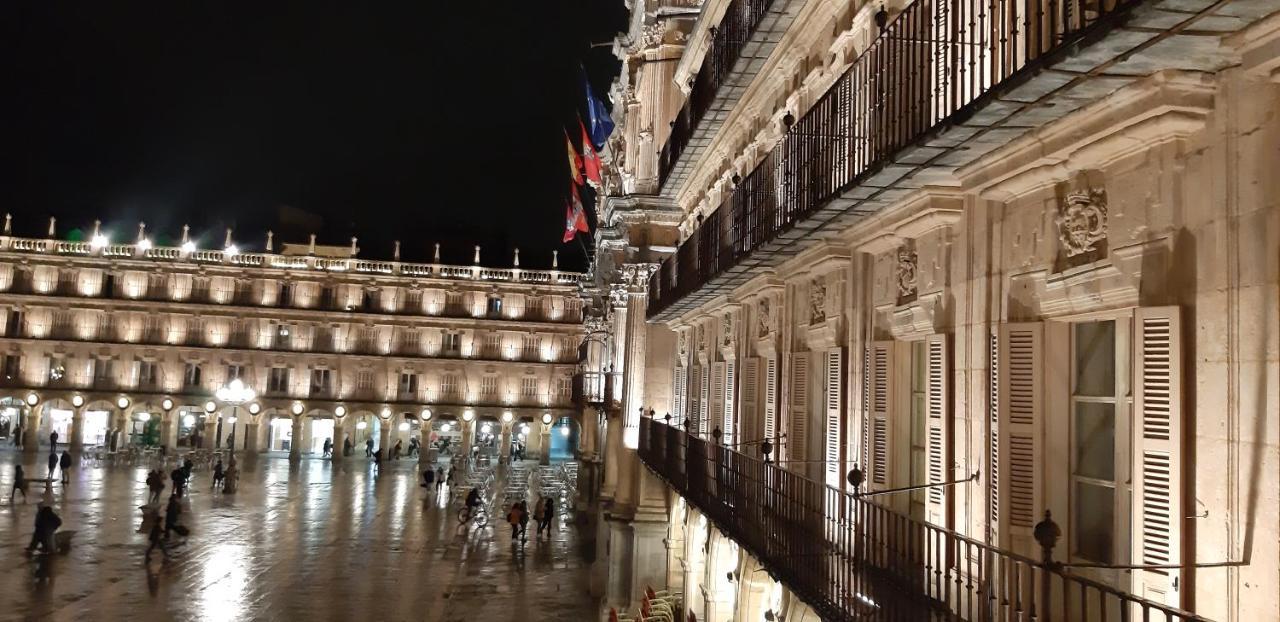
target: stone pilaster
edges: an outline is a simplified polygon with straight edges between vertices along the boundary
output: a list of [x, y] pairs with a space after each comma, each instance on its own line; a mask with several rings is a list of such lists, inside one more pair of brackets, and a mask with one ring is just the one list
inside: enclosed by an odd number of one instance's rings
[[300, 460], [301, 455], [303, 430], [303, 418], [300, 416], [295, 416], [291, 418], [292, 428], [289, 455], [289, 460], [294, 461]]
[[[79, 407], [72, 410], [72, 417], [68, 442], [70, 452], [74, 455], [79, 455], [83, 447], [84, 417], [83, 407]], [[162, 417], [162, 443], [163, 441], [164, 421]]]
[[647, 347], [647, 325], [645, 321], [649, 278], [660, 268], [655, 262], [623, 265], [623, 276], [626, 288], [625, 345], [624, 364], [622, 368], [624, 392], [622, 411], [624, 419], [623, 444], [630, 449], [636, 449], [638, 445], [640, 414], [644, 408], [644, 393]]

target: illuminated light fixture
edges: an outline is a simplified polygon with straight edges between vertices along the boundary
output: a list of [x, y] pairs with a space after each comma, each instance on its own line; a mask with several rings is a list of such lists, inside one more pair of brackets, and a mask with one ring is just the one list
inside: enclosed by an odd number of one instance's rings
[[72, 396], [71, 402], [74, 407], [80, 407], [84, 405], [85, 401], [84, 397], [78, 394]]
[[470, 409], [466, 409], [463, 414], [463, 420], [466, 422], [471, 422], [475, 417], [475, 412]]
[[561, 427], [561, 432], [562, 436], [566, 437], [566, 438], [570, 436], [570, 430], [569, 426], [565, 425], [565, 426]]
[[380, 412], [379, 415], [382, 419], [387, 420], [393, 415], [388, 407], [383, 407]]
[[248, 409], [251, 414], [256, 415], [261, 411], [261, 405], [255, 402], [248, 405]]
[[551, 413], [544, 413], [541, 418], [543, 424], [547, 425], [551, 424], [553, 419]]
[[424, 408], [420, 413], [420, 417], [423, 421], [427, 421], [431, 419], [432, 413], [430, 409]]
[[149, 239], [143, 238], [136, 243], [137, 249], [144, 251], [151, 250], [152, 244]]
[[513, 419], [513, 413], [510, 411], [505, 411], [502, 415], [502, 421], [505, 423], [510, 423]]
[[186, 426], [193, 426], [197, 420], [194, 415], [189, 414], [184, 417], [183, 421]]
[[227, 423], [231, 424], [235, 424], [238, 418], [233, 415], [227, 418]]
[[90, 243], [91, 248], [95, 249], [99, 249], [103, 248], [109, 244], [107, 236], [99, 233], [92, 236]]
[[241, 379], [235, 378], [229, 382], [226, 386], [220, 388], [214, 393], [218, 400], [235, 404], [253, 400], [256, 396], [255, 391], [245, 385]]
[[36, 393], [32, 392], [27, 395], [25, 399], [26, 403], [30, 406], [35, 406], [39, 403], [40, 399]]
[[150, 413], [142, 412], [137, 413], [137, 419], [143, 422], [149, 421], [151, 417]]
[[166, 398], [161, 401], [161, 406], [163, 410], [168, 411], [174, 407], [174, 403], [172, 399]]
[[448, 432], [452, 430], [452, 424], [447, 422], [446, 422], [442, 424], [441, 429], [442, 432]]
[[407, 431], [410, 429], [410, 425], [407, 421], [405, 422], [401, 422], [398, 427], [400, 431]]
[[182, 252], [189, 254], [195, 251], [197, 247], [193, 241], [187, 241], [182, 243], [181, 248], [180, 246]]
[[291, 406], [290, 411], [295, 415], [301, 415], [304, 410], [304, 405], [300, 402], [294, 402]]
[[128, 397], [124, 396], [120, 396], [117, 400], [116, 404], [120, 409], [124, 409], [128, 408], [131, 402]]
[[208, 413], [212, 413], [217, 409], [216, 403], [212, 401], [205, 402], [204, 408]]
[[229, 257], [233, 257], [239, 254], [239, 248], [234, 244], [230, 244], [224, 248], [223, 253]]
[[345, 406], [341, 405], [335, 406], [334, 413], [335, 417], [340, 418], [344, 417], [347, 413]]
[[481, 426], [481, 434], [490, 434], [492, 429], [490, 424], [486, 423]]
[[367, 428], [367, 422], [363, 421], [358, 421], [356, 427], [358, 430], [362, 430]]
[[518, 434], [518, 439], [522, 441], [526, 440], [526, 433], [522, 432]]
[[530, 430], [530, 426], [527, 424], [522, 424], [521, 428], [521, 434], [522, 438], [525, 434], [528, 434]]

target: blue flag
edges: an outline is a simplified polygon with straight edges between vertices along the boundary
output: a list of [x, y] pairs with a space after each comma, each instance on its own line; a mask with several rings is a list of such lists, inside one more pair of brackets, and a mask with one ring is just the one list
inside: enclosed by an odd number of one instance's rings
[[597, 150], [602, 149], [615, 126], [610, 115], [603, 102], [596, 98], [589, 83], [585, 70], [581, 70], [580, 75], [587, 102], [587, 109], [590, 137]]

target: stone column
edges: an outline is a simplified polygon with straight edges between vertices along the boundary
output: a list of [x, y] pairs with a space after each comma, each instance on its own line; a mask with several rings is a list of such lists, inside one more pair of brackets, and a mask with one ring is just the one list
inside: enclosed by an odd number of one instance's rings
[[598, 417], [597, 412], [590, 408], [584, 408], [580, 415], [580, 451], [584, 462], [595, 458], [599, 451], [598, 442]]
[[640, 414], [644, 409], [644, 394], [647, 348], [647, 325], [646, 320], [648, 285], [650, 277], [658, 270], [658, 263], [639, 263], [623, 265], [623, 277], [626, 287], [626, 307], [623, 319], [625, 326], [625, 342], [624, 365], [619, 369], [623, 374], [623, 392], [622, 411], [624, 419], [623, 426], [623, 445], [630, 449], [638, 449]]
[[380, 419], [379, 432], [379, 441], [376, 450], [379, 451], [384, 459], [390, 459], [391, 446], [393, 445], [392, 438], [392, 433], [393, 419]]
[[619, 475], [619, 467], [622, 456], [623, 445], [622, 440], [622, 427], [617, 416], [605, 422], [605, 445], [601, 454], [603, 462], [604, 474], [604, 479], [600, 492], [601, 498], [612, 500], [617, 494]]
[[469, 457], [474, 441], [475, 421], [474, 418], [471, 422], [459, 421], [461, 437], [461, 445], [462, 455]]
[[[626, 364], [628, 301], [628, 286], [624, 284], [612, 284], [610, 293], [611, 319], [610, 333], [613, 346], [609, 358], [611, 371], [619, 373], [615, 378], [613, 390], [605, 399], [607, 405], [615, 402], [622, 403], [625, 384]], [[602, 452], [604, 459], [604, 482], [600, 492], [603, 498], [612, 499], [616, 493], [619, 473], [616, 457], [622, 446], [622, 423], [617, 416], [610, 416], [606, 424], [606, 442]]]
[[218, 418], [216, 413], [206, 413], [203, 429], [201, 434], [202, 438], [201, 448], [206, 448], [210, 449], [218, 447], [221, 441], [218, 438], [218, 433], [217, 426]]
[[539, 464], [544, 465], [550, 465], [551, 424], [540, 424], [541, 427], [539, 435], [539, 441], [541, 446], [538, 453]]
[[40, 418], [37, 408], [28, 408], [24, 416], [23, 431], [23, 454], [35, 455], [40, 453], [39, 448], [39, 424]]
[[70, 451], [73, 455], [79, 455], [83, 447], [84, 419], [83, 407], [73, 407], [71, 425], [68, 442]]
[[260, 425], [258, 416], [249, 415], [245, 422], [244, 428], [242, 432], [245, 438], [244, 443], [244, 450], [246, 454], [255, 454], [259, 452], [259, 427]]
[[334, 419], [334, 430], [332, 460], [336, 462], [344, 460], [344, 443], [347, 438], [348, 434], [346, 422], [346, 416]]
[[431, 421], [422, 421], [420, 427], [420, 439], [419, 460], [420, 464], [424, 464], [429, 463], [430, 436], [432, 431]]
[[289, 461], [298, 461], [301, 457], [301, 451], [303, 431], [303, 416], [292, 416], [292, 426], [289, 456]]

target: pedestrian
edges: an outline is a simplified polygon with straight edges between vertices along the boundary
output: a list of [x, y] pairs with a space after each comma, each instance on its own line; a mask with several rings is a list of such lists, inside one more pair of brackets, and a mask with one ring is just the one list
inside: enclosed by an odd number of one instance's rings
[[150, 472], [147, 479], [147, 484], [150, 490], [150, 494], [148, 504], [158, 504], [165, 486], [163, 474], [158, 468]]
[[216, 463], [213, 469], [213, 476], [211, 489], [217, 489], [219, 485], [223, 483], [225, 471], [221, 458], [219, 458]]
[[223, 477], [224, 484], [223, 489], [223, 494], [235, 493], [237, 489], [238, 475], [238, 469], [233, 456], [226, 470]]
[[55, 552], [54, 535], [63, 522], [50, 505], [42, 504], [35, 518], [35, 529], [27, 551], [30, 552], [42, 547], [47, 555]]
[[186, 474], [183, 467], [179, 467], [172, 471], [170, 476], [171, 478], [173, 488], [172, 493], [172, 497], [181, 497], [185, 488], [186, 478]]
[[14, 447], [20, 448], [22, 447], [23, 431], [20, 421], [14, 428], [13, 433], [12, 443]]
[[520, 508], [520, 518], [519, 516], [521, 538], [522, 542], [527, 541], [527, 526], [530, 519], [530, 514], [527, 506], [527, 502], [523, 501], [519, 502]]
[[14, 470], [14, 475], [13, 486], [11, 490], [11, 504], [15, 502], [16, 493], [21, 492], [24, 497], [24, 503], [27, 503], [28, 487], [28, 483], [25, 477], [24, 468], [20, 465], [15, 465]]
[[453, 488], [455, 481], [455, 469], [452, 465], [448, 473], [447, 479], [447, 483], [448, 487]]
[[539, 536], [544, 528], [550, 540], [552, 533], [552, 526], [555, 514], [555, 507], [553, 498], [546, 498], [542, 506], [542, 511], [539, 522], [538, 532]]
[[70, 478], [69, 475], [69, 470], [72, 465], [72, 460], [68, 451], [64, 450], [61, 455], [59, 466], [60, 466], [61, 480], [63, 484], [69, 483]]
[[185, 484], [189, 484], [191, 479], [194, 466], [194, 462], [188, 457], [184, 462], [182, 469], [184, 477], [184, 489], [189, 491], [189, 487]]
[[393, 460], [398, 460], [402, 452], [402, 441], [398, 439], [393, 447], [390, 458]]
[[415, 437], [410, 439], [409, 447], [407, 457], [414, 457], [418, 455], [419, 451], [419, 439]]
[[326, 438], [323, 444], [323, 457], [331, 457], [332, 455], [333, 444], [332, 439]]
[[56, 453], [59, 436], [58, 432], [55, 430], [50, 433], [51, 452]]
[[186, 535], [186, 529], [182, 527], [178, 524], [182, 510], [178, 495], [175, 490], [175, 494], [171, 495], [165, 513], [164, 538], [168, 539], [172, 531], [177, 531], [181, 535]]
[[234, 430], [226, 436], [226, 448], [230, 450], [234, 450]]
[[366, 458], [373, 457], [374, 442], [372, 438], [367, 439], [365, 444], [366, 454]]
[[522, 515], [520, 502], [514, 502], [511, 507], [506, 518], [511, 528], [512, 545], [515, 545], [520, 534]]
[[52, 482], [55, 471], [59, 463], [59, 457], [55, 452], [51, 452], [47, 461], [48, 467], [48, 479]]
[[343, 452], [343, 456], [350, 456], [353, 452], [353, 444], [350, 438], [344, 439]]
[[156, 548], [160, 548], [166, 559], [169, 557], [167, 549], [164, 542], [165, 538], [165, 527], [166, 523], [160, 515], [158, 506], [152, 506], [147, 510], [148, 514], [147, 520], [150, 522], [150, 528], [148, 536], [149, 544], [145, 554], [145, 559], [149, 561], [152, 551]]
[[424, 483], [421, 485], [429, 491], [434, 487], [435, 479], [435, 471], [428, 467], [423, 473]]

